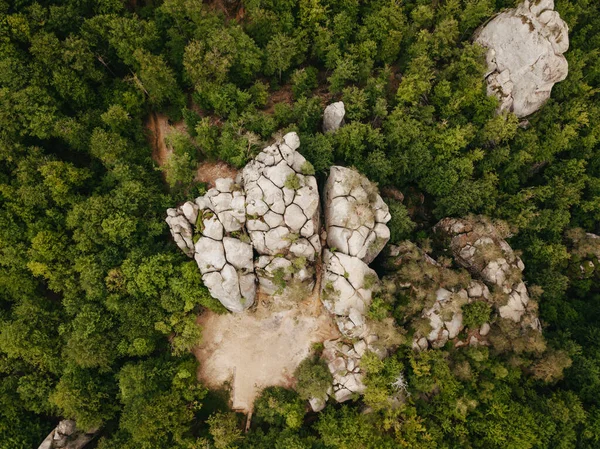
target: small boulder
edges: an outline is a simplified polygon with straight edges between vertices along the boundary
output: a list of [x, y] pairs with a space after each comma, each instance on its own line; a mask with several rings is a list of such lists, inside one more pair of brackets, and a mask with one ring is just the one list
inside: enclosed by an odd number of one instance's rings
[[342, 126], [344, 122], [345, 111], [345, 107], [343, 102], [339, 101], [328, 105], [324, 111], [323, 124], [323, 131], [326, 133], [330, 132], [334, 132]]

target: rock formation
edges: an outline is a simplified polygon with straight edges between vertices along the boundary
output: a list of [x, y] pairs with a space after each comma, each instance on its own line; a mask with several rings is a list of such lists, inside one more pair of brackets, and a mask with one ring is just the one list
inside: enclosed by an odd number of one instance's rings
[[81, 449], [91, 441], [96, 436], [97, 430], [93, 430], [87, 432], [77, 429], [75, 420], [62, 420], [50, 433], [41, 444], [38, 449]]
[[368, 264], [379, 254], [389, 239], [390, 233], [386, 224], [391, 218], [387, 204], [381, 198], [376, 187], [365, 177], [354, 170], [343, 167], [332, 166], [324, 191], [324, 208], [328, 247], [357, 258]]
[[[434, 228], [443, 252], [449, 251], [453, 261], [462, 269], [451, 268], [447, 261], [442, 265], [413, 243], [407, 241], [388, 249], [388, 262], [393, 273], [383, 278], [389, 295], [402, 295], [411, 298], [403, 311], [406, 325], [413, 328], [413, 349], [442, 348], [450, 340], [455, 347], [467, 345], [488, 345], [490, 337], [501, 335], [511, 328], [511, 338], [520, 338], [531, 343], [531, 349], [535, 349], [541, 338], [541, 329], [534, 302], [530, 299], [522, 277], [523, 263], [491, 223], [485, 218], [459, 219], [447, 218], [440, 221]], [[472, 314], [479, 309], [479, 318], [474, 321], [472, 316], [467, 319], [465, 311]]]
[[343, 102], [339, 101], [328, 105], [324, 111], [323, 124], [323, 131], [326, 133], [335, 131], [343, 125], [345, 113], [345, 107]]
[[[504, 239], [500, 237], [495, 227], [488, 220], [475, 220], [444, 218], [434, 227], [434, 231], [443, 237], [450, 239], [449, 246], [456, 262], [473, 274], [481, 278], [484, 283], [508, 295], [508, 300], [498, 308], [500, 317], [519, 322], [526, 313], [529, 300], [529, 296], [521, 274], [524, 269], [524, 264]], [[540, 329], [539, 319], [535, 318], [529, 323], [532, 327]]]
[[177, 209], [169, 209], [167, 220], [176, 243], [187, 255], [194, 258], [202, 274], [203, 281], [213, 297], [217, 299], [228, 309], [235, 312], [240, 312], [250, 307], [254, 302], [256, 290], [256, 277], [254, 273], [253, 252], [249, 237], [245, 234], [246, 212], [246, 201], [244, 193], [240, 186], [231, 179], [216, 179], [216, 185], [203, 196], [196, 198], [195, 202], [187, 202]]
[[[177, 208], [168, 209], [166, 220], [176, 244], [188, 257], [194, 257], [203, 276], [203, 280], [213, 297], [219, 300], [230, 311], [241, 312], [252, 306], [255, 301], [257, 278], [263, 292], [269, 295], [280, 295], [293, 289], [304, 295], [313, 290], [315, 278], [314, 265], [321, 252], [319, 195], [313, 167], [297, 150], [300, 144], [297, 133], [288, 133], [278, 142], [264, 149], [243, 170], [236, 181], [229, 178], [216, 179], [215, 187], [193, 202], [189, 201]], [[254, 250], [259, 256], [255, 261]]]
[[265, 292], [271, 295], [282, 292], [287, 285], [296, 287], [303, 283], [306, 292], [310, 292], [314, 286], [314, 263], [321, 251], [320, 232], [320, 216], [318, 187], [312, 166], [297, 150], [301, 144], [296, 133], [290, 133], [285, 135], [282, 141], [267, 147], [243, 169], [242, 178], [246, 197], [248, 222], [246, 226], [254, 248], [260, 256], [257, 263], [259, 281]]
[[500, 99], [500, 111], [511, 111], [519, 117], [524, 117], [538, 110], [549, 98], [554, 84], [565, 79], [568, 72], [568, 64], [563, 55], [569, 47], [568, 26], [554, 10], [554, 0], [526, 0], [516, 8], [505, 11], [496, 16], [475, 33], [475, 41], [487, 48], [488, 71], [486, 75], [488, 94], [494, 94]]
[[[355, 170], [333, 166], [324, 188], [324, 209], [328, 248], [323, 250], [323, 266], [321, 300], [328, 311], [335, 316], [336, 323], [343, 337], [339, 339], [326, 341], [322, 355], [333, 377], [332, 389], [329, 395], [338, 402], [342, 402], [364, 392], [363, 375], [360, 365], [360, 360], [366, 351], [372, 351], [382, 358], [388, 354], [383, 345], [375, 345], [379, 338], [370, 329], [365, 316], [369, 309], [374, 289], [378, 287], [379, 279], [375, 271], [366, 265], [377, 256], [389, 239], [390, 234], [386, 224], [391, 219], [387, 205], [383, 201], [374, 185]], [[310, 403], [315, 411], [325, 406], [321, 402]]]

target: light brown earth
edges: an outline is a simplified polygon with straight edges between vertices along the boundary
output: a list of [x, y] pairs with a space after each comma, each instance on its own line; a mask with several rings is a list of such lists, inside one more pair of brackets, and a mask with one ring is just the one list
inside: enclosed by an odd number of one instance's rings
[[[148, 118], [146, 124], [148, 140], [152, 149], [152, 159], [156, 162], [159, 167], [163, 167], [166, 163], [170, 154], [172, 153], [172, 149], [166, 144], [165, 137], [174, 129], [186, 131], [185, 125], [182, 121], [170, 125], [168, 119], [164, 114], [152, 113]], [[222, 161], [204, 161], [199, 163], [197, 173], [195, 177], [196, 181], [207, 183], [210, 187], [214, 187], [214, 181], [218, 178], [235, 178], [237, 174], [237, 170]]]
[[[222, 387], [224, 383], [230, 382], [231, 391], [232, 409], [247, 413], [252, 411], [254, 401], [262, 389], [268, 386], [281, 386], [289, 388], [294, 386], [293, 374], [296, 368], [311, 352], [314, 344], [339, 337], [339, 333], [331, 316], [322, 306], [317, 294], [313, 295], [305, 300], [294, 305], [291, 309], [281, 310], [281, 304], [274, 304], [270, 298], [260, 298], [254, 311], [238, 314], [229, 313], [221, 315], [208, 311], [200, 316], [198, 322], [203, 328], [202, 343], [194, 352], [200, 363], [198, 378], [206, 385], [213, 388]], [[320, 291], [318, 285], [314, 291]]]
[[235, 179], [238, 171], [234, 168], [222, 161], [203, 161], [198, 166], [196, 177], [195, 176], [196, 181], [207, 183], [210, 187], [214, 187], [215, 180], [219, 178], [231, 178]]

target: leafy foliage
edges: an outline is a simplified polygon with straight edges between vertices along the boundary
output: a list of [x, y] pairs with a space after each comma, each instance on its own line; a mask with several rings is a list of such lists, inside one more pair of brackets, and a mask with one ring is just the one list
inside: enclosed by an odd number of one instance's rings
[[[99, 448], [210, 447], [300, 448], [411, 447], [594, 448], [600, 440], [599, 260], [586, 232], [600, 232], [600, 102], [600, 9], [592, 0], [557, 0], [556, 8], [570, 27], [569, 77], [554, 87], [551, 100], [525, 122], [510, 114], [495, 114], [497, 100], [486, 95], [484, 51], [469, 40], [474, 30], [499, 10], [516, 5], [514, 0], [378, 1], [248, 0], [219, 9], [210, 2], [167, 0], [160, 2], [75, 1], [47, 2], [0, 2], [0, 429], [0, 449], [35, 447], [62, 416], [76, 419], [81, 427], [103, 427]], [[301, 151], [320, 177], [334, 164], [352, 165], [383, 187], [416, 192], [424, 199], [418, 204], [390, 199], [392, 241], [415, 237], [424, 242], [430, 225], [442, 216], [481, 213], [506, 221], [512, 233], [510, 245], [522, 252], [527, 283], [539, 293], [539, 309], [549, 347], [545, 359], [526, 358], [522, 335], [497, 343], [507, 351], [473, 348], [461, 351], [427, 351], [416, 355], [404, 346], [381, 366], [373, 361], [367, 380], [371, 414], [359, 414], [356, 404], [327, 408], [318, 418], [303, 420], [302, 400], [290, 393], [268, 391], [257, 405], [257, 421], [243, 440], [234, 414], [214, 415], [207, 424], [197, 416], [206, 391], [195, 382], [195, 364], [188, 353], [201, 336], [194, 317], [206, 307], [222, 313], [224, 308], [208, 295], [195, 266], [175, 249], [164, 222], [164, 208], [191, 197], [200, 187], [193, 181], [199, 158], [218, 159], [240, 168], [279, 130], [299, 130]], [[171, 134], [172, 155], [164, 169], [168, 187], [153, 163], [143, 122], [153, 113], [167, 114], [172, 124], [182, 119], [187, 132]], [[347, 104], [346, 124], [335, 134], [320, 133], [323, 104], [340, 98]], [[372, 313], [380, 318], [391, 310], [399, 323], [418, 306], [408, 298], [395, 298], [393, 303], [376, 302]], [[311, 365], [299, 386], [303, 399], [326, 386], [323, 366]], [[427, 291], [430, 273], [411, 262], [401, 269]], [[399, 371], [407, 377], [409, 396], [389, 402]], [[464, 313], [469, 326], [477, 326], [487, 313], [475, 304]], [[442, 280], [458, 286], [461, 276]], [[507, 325], [506, 336], [519, 333]]]

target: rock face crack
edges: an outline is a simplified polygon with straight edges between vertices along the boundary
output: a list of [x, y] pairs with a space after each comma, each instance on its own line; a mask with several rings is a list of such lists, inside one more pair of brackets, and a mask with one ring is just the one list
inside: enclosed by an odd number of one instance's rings
[[475, 33], [474, 40], [487, 49], [486, 57], [488, 68], [486, 76], [488, 95], [496, 95], [500, 101], [499, 111], [511, 111], [519, 117], [527, 116], [538, 110], [549, 98], [554, 84], [565, 79], [568, 72], [568, 64], [563, 54], [569, 47], [568, 27], [554, 8], [554, 0], [525, 0], [517, 8], [504, 11], [493, 18]]

